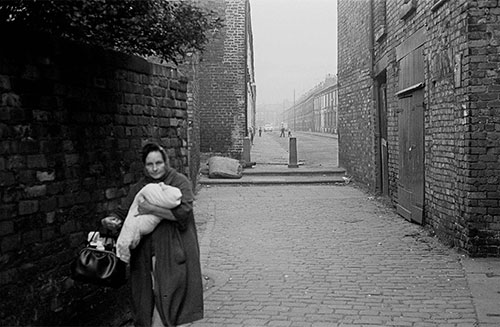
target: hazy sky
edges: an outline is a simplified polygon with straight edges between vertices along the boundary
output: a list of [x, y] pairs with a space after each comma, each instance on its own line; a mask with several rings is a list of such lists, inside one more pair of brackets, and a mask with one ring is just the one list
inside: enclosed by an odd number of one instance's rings
[[286, 99], [293, 102], [293, 94], [295, 88], [296, 99], [319, 83], [323, 81], [328, 73], [336, 73], [337, 68], [337, 43], [336, 0], [250, 0], [251, 7], [254, 53], [255, 74], [257, 89], [257, 104], [273, 104], [282, 103]]

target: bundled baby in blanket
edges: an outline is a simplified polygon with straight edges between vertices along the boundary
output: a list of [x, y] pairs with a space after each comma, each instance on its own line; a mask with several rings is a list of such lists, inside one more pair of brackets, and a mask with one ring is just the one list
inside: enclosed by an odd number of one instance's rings
[[181, 191], [177, 188], [161, 182], [159, 183], [151, 183], [144, 186], [136, 195], [131, 205], [126, 218], [121, 229], [116, 245], [117, 256], [123, 261], [127, 263], [130, 261], [130, 250], [135, 248], [140, 243], [141, 237], [152, 232], [162, 219], [156, 215], [148, 214], [138, 214], [138, 205], [140, 200], [145, 199], [153, 205], [168, 209], [176, 208], [181, 202]]

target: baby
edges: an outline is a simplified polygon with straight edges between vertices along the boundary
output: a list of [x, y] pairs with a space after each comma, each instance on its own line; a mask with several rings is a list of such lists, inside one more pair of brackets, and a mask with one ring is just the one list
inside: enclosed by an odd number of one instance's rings
[[152, 204], [163, 208], [170, 209], [174, 208], [181, 203], [181, 192], [178, 188], [161, 183], [151, 183], [144, 186], [136, 195], [131, 205], [126, 218], [121, 229], [116, 245], [117, 255], [124, 262], [129, 263], [130, 259], [130, 249], [134, 249], [140, 241], [142, 236], [146, 235], [152, 232], [162, 219], [158, 216], [150, 214], [138, 214], [138, 204], [141, 199], [145, 199]]

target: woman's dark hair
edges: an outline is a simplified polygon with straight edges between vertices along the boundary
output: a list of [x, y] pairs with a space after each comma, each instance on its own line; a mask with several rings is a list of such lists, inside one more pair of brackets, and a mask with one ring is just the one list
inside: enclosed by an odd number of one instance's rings
[[142, 149], [142, 159], [143, 163], [145, 163], [147, 156], [152, 152], [160, 152], [162, 156], [165, 163], [169, 165], [169, 162], [167, 154], [163, 147], [156, 143], [149, 143], [145, 145], [144, 145]]

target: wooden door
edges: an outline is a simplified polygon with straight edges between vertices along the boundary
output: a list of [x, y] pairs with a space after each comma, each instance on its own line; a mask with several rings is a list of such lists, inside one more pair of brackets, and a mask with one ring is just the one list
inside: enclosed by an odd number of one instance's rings
[[400, 98], [400, 110], [398, 119], [399, 135], [399, 175], [397, 212], [408, 220], [421, 224], [423, 220], [424, 178], [423, 119], [423, 90], [413, 92], [404, 97]]
[[399, 137], [399, 170], [398, 199], [397, 212], [407, 220], [422, 224], [423, 220], [424, 188], [424, 103], [423, 76], [424, 66], [422, 46], [410, 52], [403, 58], [399, 62], [399, 113], [398, 117]]

